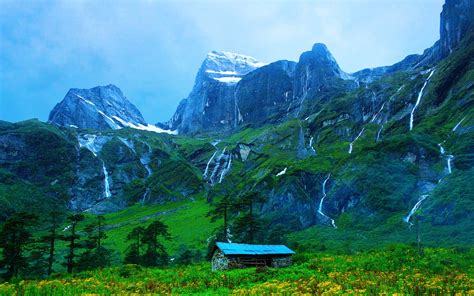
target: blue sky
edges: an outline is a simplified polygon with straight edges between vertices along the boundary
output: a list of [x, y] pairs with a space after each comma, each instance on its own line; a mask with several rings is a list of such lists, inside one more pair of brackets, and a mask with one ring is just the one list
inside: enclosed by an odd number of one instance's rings
[[317, 42], [325, 43], [344, 71], [351, 72], [364, 68], [392, 64], [413, 53], [420, 53], [439, 39], [439, 16], [444, 0], [325, 0], [303, 1], [125, 1], [121, 0], [91, 1], [70, 0], [66, 1], [0, 0], [0, 120], [17, 121], [34, 118], [46, 121], [49, 112], [64, 96], [69, 88], [90, 88], [97, 85], [116, 84], [141, 111], [148, 122], [165, 121], [171, 117], [179, 101], [191, 92], [196, 72], [208, 51], [222, 50], [246, 54], [266, 63], [281, 59], [298, 60], [300, 54]]

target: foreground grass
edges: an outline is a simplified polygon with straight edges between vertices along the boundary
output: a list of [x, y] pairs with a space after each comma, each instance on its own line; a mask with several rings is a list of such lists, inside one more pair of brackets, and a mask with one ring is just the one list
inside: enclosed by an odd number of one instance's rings
[[222, 272], [210, 272], [209, 262], [186, 267], [172, 267], [163, 269], [142, 267], [130, 265], [80, 273], [73, 276], [59, 276], [55, 279], [37, 280], [21, 280], [0, 284], [0, 295], [67, 295], [98, 294], [102, 295], [121, 294], [230, 294], [238, 295], [285, 294], [329, 295], [350, 294], [431, 294], [444, 295], [451, 294], [470, 295], [474, 294], [473, 264], [474, 252], [466, 250], [462, 252], [445, 249], [426, 249], [424, 257], [419, 257], [413, 248], [400, 246], [378, 251], [355, 255], [301, 254], [295, 256], [295, 264], [287, 268], [258, 271], [252, 268]]

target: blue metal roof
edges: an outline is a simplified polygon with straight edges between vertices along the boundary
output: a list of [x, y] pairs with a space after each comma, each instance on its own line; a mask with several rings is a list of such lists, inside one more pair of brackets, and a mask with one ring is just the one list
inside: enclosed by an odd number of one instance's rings
[[217, 242], [216, 245], [225, 255], [290, 255], [296, 253], [284, 245], [263, 245], [247, 244], [229, 243]]

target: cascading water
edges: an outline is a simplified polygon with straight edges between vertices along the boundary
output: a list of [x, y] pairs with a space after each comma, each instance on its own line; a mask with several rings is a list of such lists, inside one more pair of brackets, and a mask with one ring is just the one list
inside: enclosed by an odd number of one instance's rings
[[288, 168], [286, 167], [285, 166], [284, 170], [283, 170], [276, 174], [277, 177], [281, 176], [285, 174], [286, 174]]
[[110, 189], [109, 178], [108, 180], [109, 176], [107, 169], [106, 169], [104, 161], [102, 161], [102, 166], [104, 177], [104, 197], [106, 198], [110, 198], [112, 195]]
[[381, 125], [381, 126], [378, 131], [376, 137], [376, 141], [377, 143], [380, 139], [380, 136], [383, 129], [384, 125]]
[[327, 216], [323, 211], [323, 203], [326, 196], [327, 196], [326, 191], [326, 185], [328, 181], [330, 178], [331, 174], [328, 174], [327, 178], [323, 181], [322, 186], [322, 191], [323, 195], [320, 201], [318, 209], [318, 213], [324, 217], [330, 220], [331, 224], [334, 228], [338, 228], [337, 227], [334, 220]]
[[362, 135], [365, 129], [365, 126], [351, 143], [350, 142], [348, 153], [351, 154], [353, 149], [353, 145], [356, 140]]
[[230, 154], [227, 161], [227, 164], [223, 170], [222, 171], [219, 179], [219, 183], [222, 183], [224, 177], [229, 171], [231, 167], [232, 161], [232, 157]]
[[311, 150], [315, 155], [316, 153], [316, 151], [313, 146], [314, 138], [315, 137], [311, 136], [309, 142], [309, 146]]
[[140, 163], [143, 165], [147, 172], [147, 178], [151, 176], [153, 172], [150, 166], [149, 165], [151, 161], [152, 150], [150, 145], [146, 143], [144, 143], [147, 147], [147, 153], [144, 153], [140, 158]]
[[204, 172], [203, 174], [204, 178], [206, 178], [208, 174], [210, 164], [214, 158], [217, 153], [217, 150], [216, 150], [208, 161]]
[[147, 197], [150, 195], [150, 190], [148, 187], [143, 195], [141, 202], [142, 205], [144, 205]]
[[378, 116], [383, 110], [386, 103], [387, 102], [384, 102], [378, 112], [375, 114], [374, 115], [370, 121], [370, 123], [374, 122]]
[[79, 145], [80, 148], [84, 147], [94, 154], [94, 156], [97, 156], [97, 153], [101, 150], [99, 149], [103, 147], [97, 147], [99, 146], [95, 145], [96, 135], [91, 135], [87, 134], [82, 137], [78, 137], [78, 141]]
[[446, 152], [443, 146], [442, 147], [442, 143], [439, 143], [438, 145], [440, 149], [440, 152], [441, 156], [446, 158], [446, 168], [448, 172], [448, 174], [451, 174], [452, 172], [452, 161], [454, 158], [454, 156], [452, 155], [446, 155], [445, 157]]
[[410, 132], [413, 128], [414, 114], [420, 102], [423, 95], [424, 90], [428, 83], [430, 79], [434, 72], [434, 69], [433, 69], [425, 81], [420, 91], [419, 91], [417, 99], [415, 105], [412, 110], [410, 114]]
[[217, 160], [217, 164], [215, 166], [209, 179], [209, 180], [213, 186], [214, 182], [214, 179], [219, 170], [219, 169], [221, 165], [221, 161], [225, 154], [226, 150], [227, 147], [225, 147], [220, 155]]
[[408, 215], [402, 220], [407, 223], [411, 225], [409, 226], [413, 226], [413, 223], [410, 222], [410, 220], [414, 213], [418, 210], [421, 205], [421, 203], [429, 196], [427, 195], [422, 195], [420, 198], [410, 211]]
[[453, 132], [456, 131], [456, 130], [461, 124], [465, 119], [467, 117], [463, 117], [454, 127], [452, 130]]
[[454, 156], [452, 155], [447, 155], [447, 165], [448, 173], [451, 174], [452, 172], [451, 163], [454, 158]]

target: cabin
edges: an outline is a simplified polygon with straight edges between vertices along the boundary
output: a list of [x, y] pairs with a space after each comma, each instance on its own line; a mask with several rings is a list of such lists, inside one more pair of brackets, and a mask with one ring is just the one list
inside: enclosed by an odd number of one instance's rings
[[211, 262], [213, 271], [247, 267], [284, 267], [292, 265], [292, 255], [296, 253], [284, 245], [265, 245], [247, 244], [231, 243], [217, 242], [212, 251], [212, 257]]

